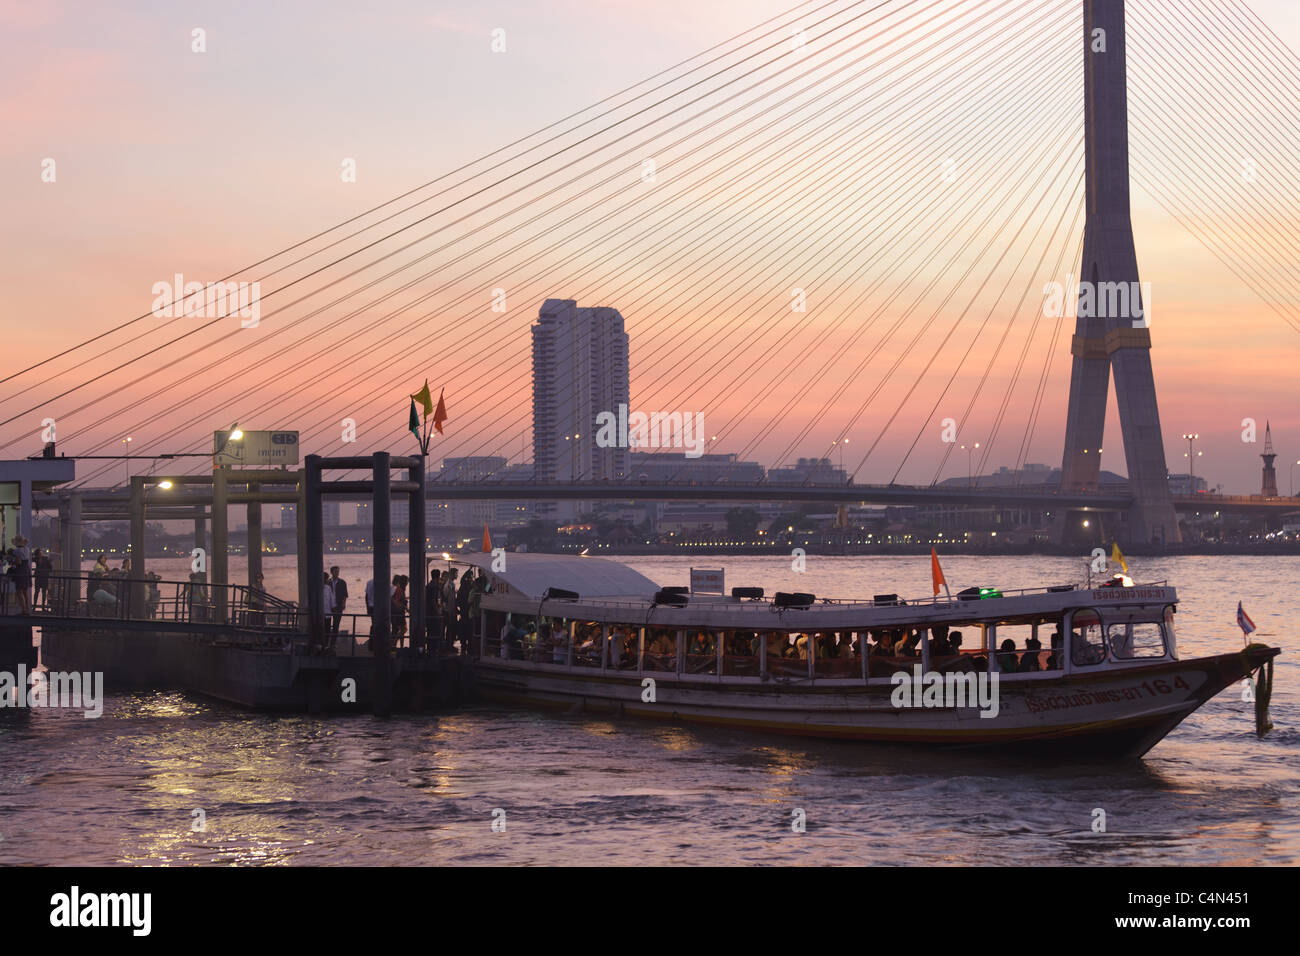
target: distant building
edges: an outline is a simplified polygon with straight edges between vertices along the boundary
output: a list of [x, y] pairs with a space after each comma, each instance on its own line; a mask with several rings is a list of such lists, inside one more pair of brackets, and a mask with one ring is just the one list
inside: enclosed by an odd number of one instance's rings
[[842, 469], [836, 468], [828, 458], [800, 458], [794, 467], [770, 469], [767, 473], [768, 482], [774, 484], [793, 484], [826, 485], [847, 484], [848, 476]]
[[539, 482], [598, 480], [623, 480], [628, 474], [629, 449], [622, 447], [601, 448], [596, 445], [597, 416], [602, 412], [617, 414], [620, 406], [629, 404], [629, 352], [623, 317], [615, 308], [579, 308], [574, 300], [547, 299], [540, 308], [538, 323], [532, 326], [533, 354], [533, 405], [535, 480]]
[[1204, 478], [1187, 474], [1170, 474], [1168, 478], [1171, 493], [1177, 495], [1197, 494], [1208, 492], [1208, 483]]
[[757, 484], [763, 481], [765, 473], [762, 465], [756, 462], [740, 461], [735, 454], [705, 454], [697, 458], [687, 458], [680, 452], [657, 452], [649, 453], [635, 452], [630, 455], [630, 473], [635, 481], [653, 484], [676, 481], [709, 484], [720, 482]]

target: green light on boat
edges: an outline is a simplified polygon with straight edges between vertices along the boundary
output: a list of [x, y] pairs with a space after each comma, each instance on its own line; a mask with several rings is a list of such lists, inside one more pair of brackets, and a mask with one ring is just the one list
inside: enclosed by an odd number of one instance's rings
[[1003, 596], [1000, 590], [993, 588], [979, 588], [979, 599], [1002, 598]]

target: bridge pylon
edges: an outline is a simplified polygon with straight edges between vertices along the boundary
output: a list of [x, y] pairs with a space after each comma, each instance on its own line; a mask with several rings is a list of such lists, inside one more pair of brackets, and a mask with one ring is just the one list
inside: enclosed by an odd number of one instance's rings
[[[1087, 211], [1075, 335], [1071, 347], [1073, 359], [1061, 480], [1061, 491], [1097, 491], [1109, 386], [1112, 371], [1133, 501], [1127, 515], [1127, 540], [1139, 544], [1179, 542], [1181, 537], [1169, 483], [1152, 368], [1149, 303], [1139, 279], [1130, 207], [1125, 9], [1125, 0], [1084, 0]], [[1097, 515], [1065, 510], [1056, 522], [1056, 538], [1062, 543], [1095, 543], [1101, 530]]]

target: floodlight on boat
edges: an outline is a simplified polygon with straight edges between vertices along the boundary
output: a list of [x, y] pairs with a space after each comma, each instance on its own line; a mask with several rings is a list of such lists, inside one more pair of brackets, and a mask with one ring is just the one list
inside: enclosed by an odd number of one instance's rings
[[772, 605], [779, 608], [793, 608], [806, 609], [816, 601], [815, 594], [798, 592], [791, 593], [785, 592], [778, 592], [773, 596]]
[[742, 599], [754, 599], [761, 600], [765, 593], [763, 588], [749, 587], [732, 587], [731, 594], [733, 598]]
[[543, 595], [543, 600], [561, 600], [576, 601], [580, 600], [580, 596], [578, 592], [560, 588], [548, 587]]
[[983, 599], [1002, 598], [1003, 596], [1001, 591], [995, 588], [989, 587], [984, 587], [979, 589], [979, 598]]

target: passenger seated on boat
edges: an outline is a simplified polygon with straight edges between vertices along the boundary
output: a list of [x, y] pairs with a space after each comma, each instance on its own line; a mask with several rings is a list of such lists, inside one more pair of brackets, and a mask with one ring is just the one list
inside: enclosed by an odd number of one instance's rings
[[1052, 651], [1047, 660], [1045, 670], [1055, 670], [1060, 669], [1061, 660], [1062, 636], [1059, 630], [1053, 633], [1050, 640]]
[[1041, 646], [1040, 642], [1038, 642], [1031, 638], [1029, 643], [1039, 643], [1040, 645], [1039, 649], [1029, 648], [1021, 655], [1017, 671], [1021, 673], [1028, 672], [1036, 672], [1041, 669], [1039, 662]]
[[949, 637], [949, 626], [945, 624], [935, 624], [930, 627], [931, 636], [930, 643], [930, 650], [931, 658], [947, 656], [951, 655], [953, 652]]
[[716, 653], [711, 637], [704, 632], [698, 631], [693, 636], [688, 646], [688, 655], [695, 656], [705, 656]]
[[554, 639], [552, 645], [552, 663], [563, 664], [567, 663], [567, 655], [568, 651], [567, 642], [568, 635], [564, 627], [554, 629]]
[[599, 663], [601, 651], [600, 641], [601, 637], [601, 631], [599, 625], [589, 626], [578, 631], [578, 642], [575, 646], [575, 661], [580, 660], [588, 664]]
[[613, 668], [620, 668], [622, 656], [625, 645], [625, 639], [623, 634], [617, 630], [612, 630], [608, 636], [608, 658], [609, 666]]
[[997, 658], [999, 671], [1006, 673], [1014, 673], [1018, 671], [1019, 663], [1014, 641], [1009, 638], [1001, 642]]
[[894, 656], [901, 657], [919, 657], [919, 647], [922, 634], [921, 630], [904, 628], [895, 642], [894, 649]]

